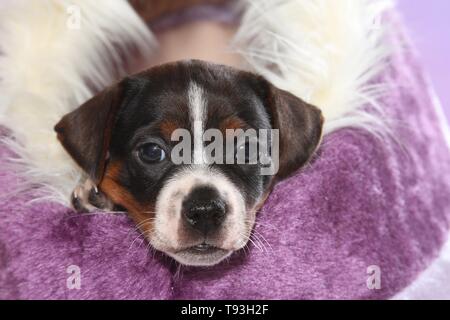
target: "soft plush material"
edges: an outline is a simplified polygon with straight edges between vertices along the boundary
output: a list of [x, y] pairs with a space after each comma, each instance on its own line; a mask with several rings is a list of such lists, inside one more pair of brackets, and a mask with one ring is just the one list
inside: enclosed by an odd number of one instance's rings
[[[43, 202], [29, 202], [34, 198], [32, 190], [11, 197], [5, 196], [21, 182], [16, 174], [6, 169], [5, 162], [9, 152], [6, 146], [0, 147], [0, 284], [0, 298], [105, 299], [117, 298], [128, 299], [256, 299], [261, 298], [280, 299], [380, 299], [391, 298], [412, 283], [438, 255], [447, 237], [450, 225], [450, 155], [429, 93], [430, 89], [411, 50], [407, 46], [391, 58], [389, 67], [378, 81], [386, 82], [389, 86], [382, 103], [392, 126], [390, 138], [378, 138], [363, 130], [346, 128], [327, 135], [318, 153], [308, 167], [277, 186], [259, 214], [254, 237], [247, 250], [234, 254], [229, 260], [210, 268], [182, 268], [163, 254], [152, 251], [142, 239], [131, 221], [123, 214], [97, 214], [79, 215], [59, 205]], [[379, 266], [381, 273], [381, 290], [369, 290], [367, 284], [369, 266]], [[81, 272], [81, 289], [69, 289], [67, 267], [77, 265]], [[404, 40], [401, 35], [394, 37], [393, 42], [400, 47]]]

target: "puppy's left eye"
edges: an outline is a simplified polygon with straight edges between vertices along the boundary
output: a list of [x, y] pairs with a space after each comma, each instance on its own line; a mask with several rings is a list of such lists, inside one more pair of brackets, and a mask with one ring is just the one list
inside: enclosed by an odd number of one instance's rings
[[139, 149], [139, 155], [142, 161], [146, 162], [147, 163], [155, 163], [163, 161], [166, 157], [165, 151], [158, 145], [153, 143], [149, 143], [144, 145]]
[[236, 153], [235, 157], [237, 161], [238, 164], [256, 164], [258, 160], [258, 145], [256, 142], [252, 141], [246, 141], [246, 142], [242, 144], [236, 148]]

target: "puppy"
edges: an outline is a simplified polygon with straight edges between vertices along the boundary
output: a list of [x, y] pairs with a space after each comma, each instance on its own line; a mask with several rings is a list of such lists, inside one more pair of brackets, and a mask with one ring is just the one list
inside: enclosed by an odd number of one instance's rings
[[[274, 86], [261, 76], [229, 67], [195, 60], [160, 65], [126, 78], [101, 92], [74, 111], [64, 116], [55, 127], [59, 141], [89, 177], [84, 184], [75, 190], [73, 196], [74, 207], [80, 211], [92, 210], [96, 208], [112, 210], [115, 206], [126, 209], [154, 248], [165, 253], [184, 265], [201, 266], [214, 265], [245, 246], [250, 236], [257, 212], [275, 184], [305, 165], [319, 145], [322, 134], [323, 118], [319, 109]], [[205, 161], [203, 156], [208, 145], [208, 140], [198, 139], [210, 128], [227, 135], [228, 130], [279, 130], [279, 169], [271, 175], [261, 175], [262, 163], [257, 162], [231, 163], [212, 163]], [[183, 157], [192, 156], [192, 163], [179, 163], [174, 160], [174, 149], [180, 142], [173, 138], [180, 129], [194, 137], [189, 155], [184, 151]], [[239, 146], [239, 138], [234, 150], [224, 148], [223, 156], [233, 158], [241, 148], [250, 149], [248, 140]], [[245, 161], [253, 155], [245, 151]]]

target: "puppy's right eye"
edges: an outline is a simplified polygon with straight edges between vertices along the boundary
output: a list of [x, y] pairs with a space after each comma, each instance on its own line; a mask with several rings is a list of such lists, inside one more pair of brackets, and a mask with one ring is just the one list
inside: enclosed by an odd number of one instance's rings
[[139, 155], [142, 161], [146, 162], [147, 163], [156, 163], [160, 162], [164, 160], [166, 156], [165, 151], [158, 145], [153, 143], [149, 143], [144, 145], [139, 149]]

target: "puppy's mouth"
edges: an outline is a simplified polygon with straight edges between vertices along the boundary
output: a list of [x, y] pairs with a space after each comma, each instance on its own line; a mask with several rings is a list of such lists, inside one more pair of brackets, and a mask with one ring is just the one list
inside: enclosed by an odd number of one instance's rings
[[221, 249], [217, 247], [210, 244], [205, 243], [201, 243], [201, 244], [194, 246], [188, 248], [183, 250], [193, 254], [210, 254], [216, 252], [217, 250], [221, 250]]
[[232, 254], [233, 251], [218, 247], [212, 244], [204, 242], [199, 244], [178, 250], [172, 253], [167, 253], [171, 256], [178, 261], [185, 265], [194, 266], [210, 266], [214, 265], [218, 263], [227, 257]]

